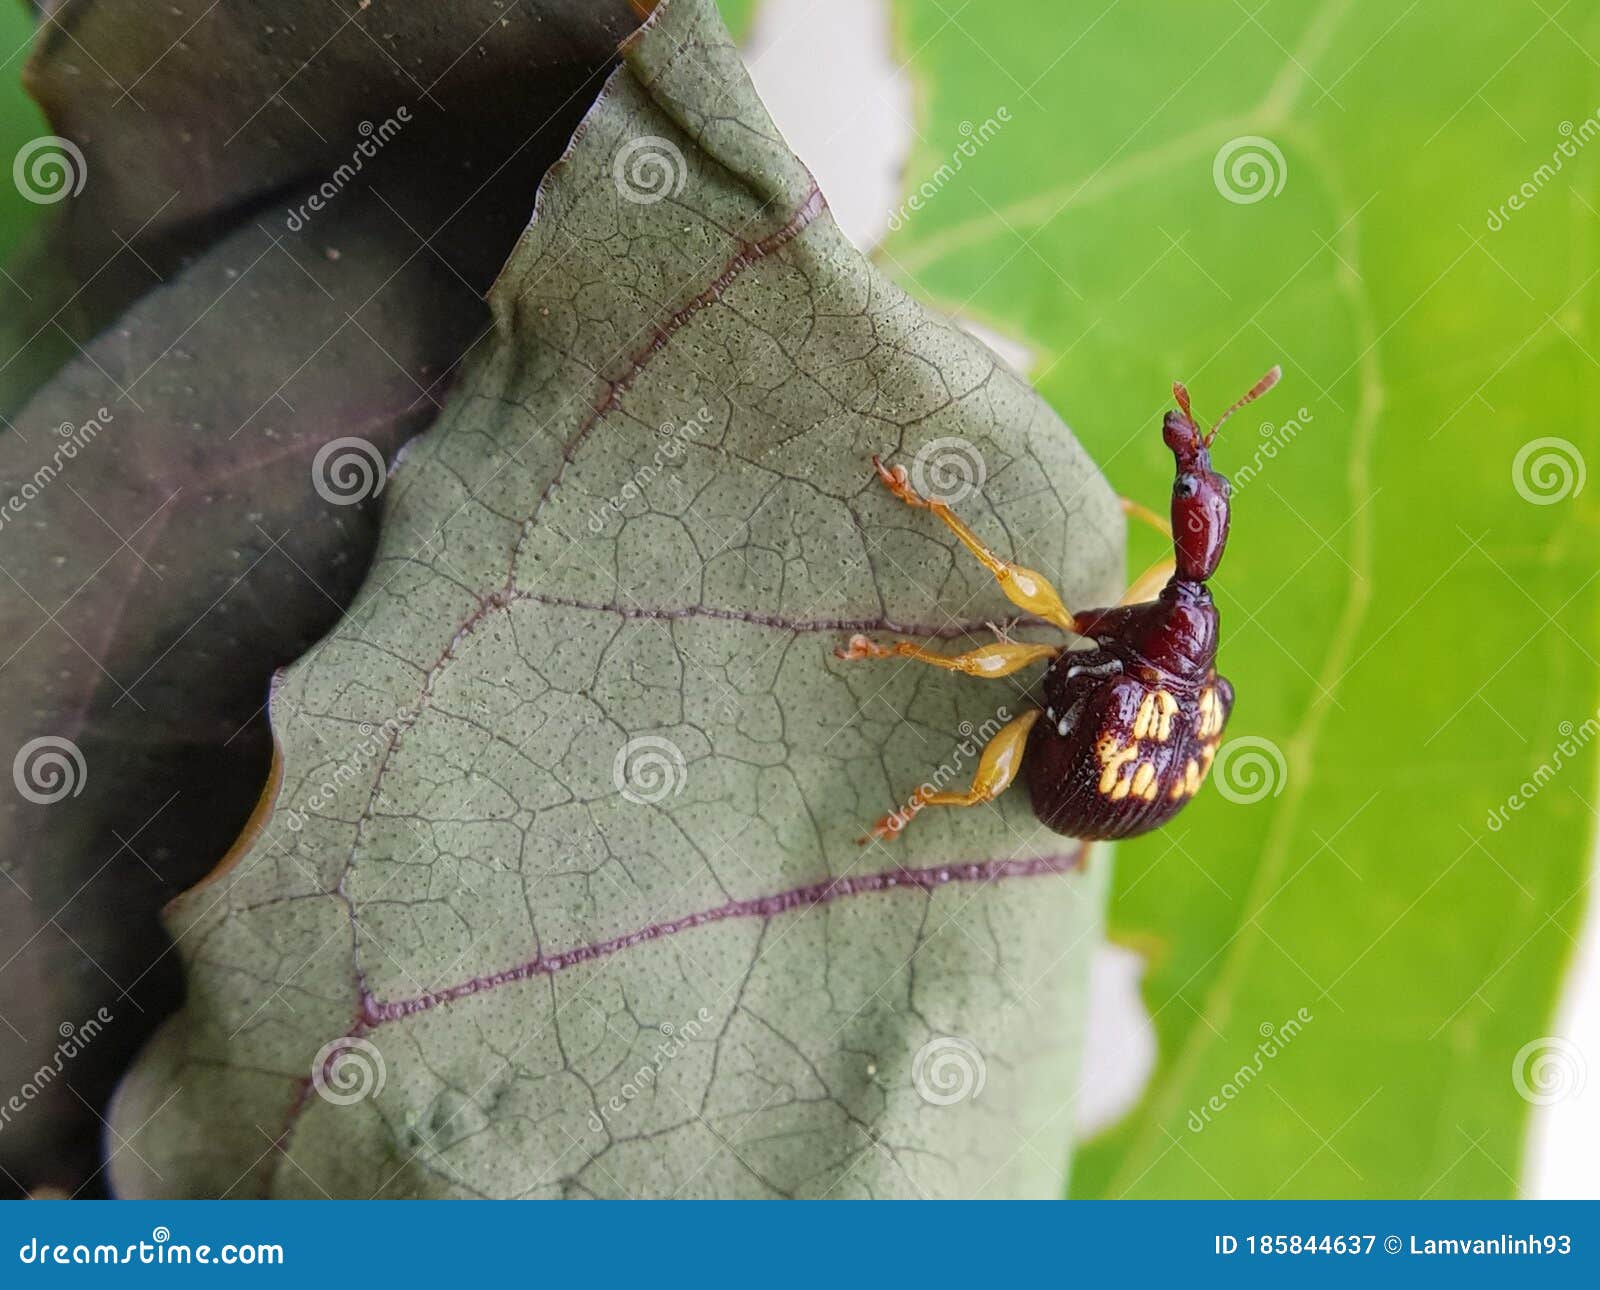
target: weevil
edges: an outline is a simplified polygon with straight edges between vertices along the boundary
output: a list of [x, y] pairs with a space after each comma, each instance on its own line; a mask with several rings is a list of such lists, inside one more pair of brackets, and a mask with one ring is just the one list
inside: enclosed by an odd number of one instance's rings
[[923, 497], [912, 488], [905, 468], [872, 460], [880, 482], [902, 503], [934, 513], [994, 577], [1007, 598], [1024, 612], [1092, 644], [1088, 649], [1000, 640], [960, 654], [944, 656], [903, 638], [882, 645], [859, 633], [835, 654], [845, 660], [905, 658], [977, 677], [999, 678], [1048, 659], [1041, 686], [1044, 703], [1006, 723], [985, 746], [967, 792], [919, 788], [903, 806], [880, 819], [861, 842], [895, 837], [928, 806], [970, 807], [990, 802], [1025, 772], [1035, 816], [1050, 829], [1076, 839], [1105, 840], [1135, 836], [1164, 824], [1194, 796], [1206, 779], [1234, 703], [1233, 686], [1215, 670], [1219, 617], [1207, 585], [1223, 556], [1230, 523], [1229, 483], [1211, 466], [1210, 447], [1225, 420], [1277, 384], [1282, 370], [1275, 366], [1202, 434], [1183, 383], [1172, 386], [1178, 409], [1166, 412], [1161, 433], [1177, 464], [1168, 523], [1146, 508], [1124, 499], [1126, 513], [1157, 528], [1172, 542], [1173, 554], [1140, 575], [1117, 606], [1071, 612], [1043, 575], [994, 554], [944, 502]]

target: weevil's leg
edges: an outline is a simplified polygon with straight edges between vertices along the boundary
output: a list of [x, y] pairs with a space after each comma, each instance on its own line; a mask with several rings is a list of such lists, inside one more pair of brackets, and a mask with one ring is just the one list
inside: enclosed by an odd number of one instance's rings
[[882, 483], [897, 498], [908, 505], [929, 510], [951, 529], [972, 554], [994, 575], [1003, 593], [1017, 606], [1069, 632], [1076, 632], [1075, 620], [1049, 582], [1037, 572], [1001, 558], [983, 544], [973, 532], [943, 502], [922, 497], [911, 487], [906, 470], [901, 466], [887, 467], [875, 456], [873, 462]]
[[1169, 542], [1173, 536], [1169, 522], [1149, 508], [1131, 499], [1124, 497], [1119, 499], [1125, 515], [1147, 525], [1163, 535]]
[[847, 647], [835, 649], [835, 656], [846, 661], [906, 657], [943, 669], [986, 678], [1004, 677], [1041, 660], [1054, 658], [1062, 651], [1052, 646], [1003, 641], [990, 644], [956, 655], [937, 654], [905, 639], [879, 644], [858, 633], [852, 637]]
[[865, 844], [873, 840], [888, 840], [898, 835], [918, 812], [929, 806], [971, 807], [991, 801], [1011, 785], [1019, 772], [1029, 732], [1040, 714], [1037, 708], [1016, 718], [1002, 727], [986, 745], [981, 755], [970, 789], [966, 792], [934, 791], [925, 786], [912, 795], [904, 807], [880, 819], [860, 842]]
[[1132, 583], [1119, 603], [1121, 605], [1131, 605], [1154, 600], [1175, 572], [1176, 564], [1171, 558], [1158, 561], [1152, 565]]

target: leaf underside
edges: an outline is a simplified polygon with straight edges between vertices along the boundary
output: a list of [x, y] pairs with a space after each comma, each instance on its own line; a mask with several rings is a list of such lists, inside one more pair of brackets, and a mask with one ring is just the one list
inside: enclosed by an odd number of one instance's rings
[[[997, 548], [1053, 575], [1071, 604], [1106, 603], [1120, 591], [1122, 521], [1113, 495], [1058, 418], [981, 345], [889, 284], [841, 237], [810, 177], [780, 140], [707, 0], [673, 0], [656, 11], [541, 189], [533, 219], [491, 295], [496, 321], [436, 428], [414, 444], [388, 489], [379, 553], [349, 619], [283, 676], [270, 708], [284, 773], [262, 830], [230, 869], [176, 901], [169, 917], [188, 971], [188, 1001], [124, 1081], [112, 1117], [116, 1190], [125, 1195], [1056, 1195], [1063, 1185], [1089, 953], [1098, 935], [1105, 866], [1036, 824], [1020, 792], [978, 811], [931, 811], [894, 847], [856, 845], [864, 826], [955, 754], [964, 733], [1027, 702], [1010, 686], [831, 656], [848, 632], [901, 627], [949, 641], [1009, 615], [994, 585], [924, 512], [909, 512], [871, 480], [870, 456], [907, 461], [940, 437], [967, 440], [988, 477], [960, 509]], [[982, 1090], [946, 1106], [917, 1092], [911, 1067], [926, 1043], [956, 1038], [981, 1057]], [[617, 165], [645, 141], [680, 171], [660, 200], [629, 200]], [[325, 1097], [341, 1042], [381, 1077], [360, 1100]], [[625, 796], [624, 755], [644, 749], [665, 779]]]
[[[538, 177], [559, 152], [634, 18], [628, 3], [524, 5], [504, 22], [491, 0], [461, 5], [410, 43], [413, 75], [432, 68], [433, 92], [425, 98], [365, 27], [380, 20], [353, 2], [339, 19], [322, 0], [278, 6], [265, 33], [259, 6], [224, 1], [200, 14], [111, 0], [57, 5], [29, 63], [29, 83], [50, 111], [52, 130], [80, 141], [88, 162], [81, 194], [53, 206], [42, 255], [10, 267], [4, 282], [26, 305], [0, 327], [0, 639], [0, 754], [8, 761], [38, 737], [73, 741], [87, 768], [75, 794], [46, 803], [0, 794], [0, 977], [10, 1029], [0, 1051], [0, 1087], [19, 1088], [56, 1060], [61, 1026], [113, 1018], [0, 1134], [0, 1176], [8, 1186], [94, 1187], [105, 1102], [142, 1041], [181, 998], [179, 966], [157, 916], [162, 903], [210, 869], [247, 818], [271, 759], [263, 708], [271, 675], [323, 636], [357, 588], [376, 539], [375, 504], [340, 505], [317, 491], [312, 462], [328, 441], [358, 435], [382, 458], [431, 420], [452, 368], [489, 323], [484, 292], [521, 229]], [[484, 37], [470, 64], [448, 67], [470, 35]], [[304, 70], [281, 96], [279, 57]], [[71, 359], [51, 375], [48, 354], [64, 347]], [[380, 149], [358, 123], [386, 128]]]

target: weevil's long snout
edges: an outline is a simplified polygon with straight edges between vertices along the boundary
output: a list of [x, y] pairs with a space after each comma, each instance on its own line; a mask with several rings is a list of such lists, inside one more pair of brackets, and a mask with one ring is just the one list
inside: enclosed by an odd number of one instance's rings
[[1180, 469], [1193, 462], [1195, 455], [1202, 450], [1203, 442], [1199, 431], [1190, 416], [1180, 410], [1170, 410], [1165, 414], [1162, 431], [1165, 444], [1174, 454]]
[[1163, 422], [1163, 439], [1176, 458], [1177, 474], [1173, 488], [1171, 512], [1178, 577], [1203, 583], [1215, 573], [1226, 545], [1230, 520], [1228, 481], [1211, 468], [1209, 449], [1219, 429], [1236, 411], [1264, 395], [1281, 380], [1282, 369], [1275, 365], [1240, 398], [1228, 407], [1204, 434], [1200, 431], [1194, 417], [1187, 390], [1180, 382], [1172, 387], [1178, 408], [1167, 413]]
[[1188, 391], [1184, 383], [1174, 381], [1172, 391], [1179, 408], [1166, 412], [1163, 423], [1163, 438], [1166, 445], [1174, 454], [1181, 469], [1193, 461], [1195, 454], [1204, 444], [1194, 417]]

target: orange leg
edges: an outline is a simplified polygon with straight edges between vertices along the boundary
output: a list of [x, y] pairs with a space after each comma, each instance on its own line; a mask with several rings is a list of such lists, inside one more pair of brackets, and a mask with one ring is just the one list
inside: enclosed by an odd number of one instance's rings
[[1154, 563], [1132, 583], [1119, 603], [1123, 605], [1137, 604], [1155, 599], [1161, 590], [1172, 576], [1176, 567], [1175, 563], [1170, 557]]
[[[1119, 603], [1125, 605], [1140, 603], [1154, 599], [1175, 571], [1175, 563], [1170, 557], [1154, 563], [1132, 583]], [[1173, 536], [1170, 524], [1154, 511], [1131, 499], [1121, 498], [1123, 512], [1129, 517], [1147, 525], [1171, 542]]]
[[976, 648], [958, 655], [943, 655], [928, 650], [908, 640], [897, 640], [880, 645], [857, 633], [852, 637], [848, 646], [834, 650], [836, 657], [849, 661], [906, 657], [943, 669], [986, 678], [1004, 677], [1038, 661], [1055, 658], [1061, 650], [1051, 646], [1002, 641]]
[[1009, 722], [996, 733], [983, 750], [970, 788], [967, 792], [937, 791], [926, 785], [916, 791], [903, 807], [879, 820], [868, 835], [860, 840], [863, 845], [873, 840], [888, 840], [898, 835], [918, 812], [928, 806], [970, 807], [990, 802], [1014, 782], [1020, 770], [1028, 736], [1040, 713], [1035, 709]]
[[1171, 541], [1173, 534], [1169, 523], [1153, 510], [1131, 499], [1124, 497], [1119, 499], [1125, 515], [1147, 525]]
[[971, 530], [941, 501], [924, 498], [911, 487], [906, 470], [903, 466], [886, 467], [875, 457], [873, 461], [881, 482], [898, 499], [908, 505], [929, 510], [951, 529], [972, 554], [994, 575], [1003, 593], [1020, 608], [1070, 632], [1076, 632], [1075, 620], [1049, 582], [1037, 572], [1001, 558], [984, 545]]

